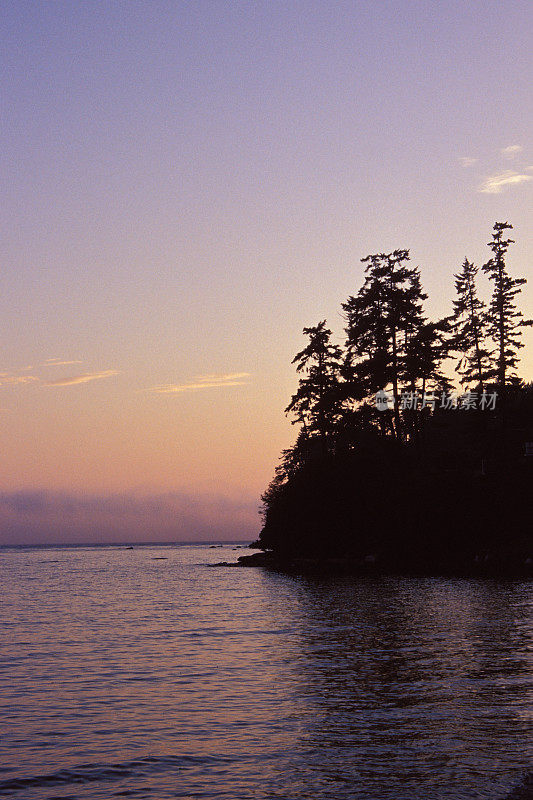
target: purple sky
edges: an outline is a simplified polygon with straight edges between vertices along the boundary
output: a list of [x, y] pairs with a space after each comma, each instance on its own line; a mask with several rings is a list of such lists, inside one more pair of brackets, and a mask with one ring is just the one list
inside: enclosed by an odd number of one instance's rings
[[[363, 273], [359, 259], [367, 253], [407, 246], [421, 268], [432, 314], [447, 313], [453, 291], [453, 275], [465, 255], [482, 264], [494, 220], [510, 219], [517, 240], [509, 259], [511, 273], [533, 278], [532, 5], [528, 2], [187, 2], [17, 2], [1, 4], [2, 125], [0, 130], [2, 245], [0, 419], [2, 431], [0, 542], [77, 538], [91, 529], [91, 509], [124, 494], [148, 510], [164, 496], [180, 497], [151, 519], [170, 538], [231, 538], [233, 507], [237, 539], [255, 537], [259, 522], [254, 508], [272, 473], [281, 449], [291, 444], [294, 432], [282, 412], [297, 382], [289, 362], [301, 345], [301, 328], [325, 318], [341, 337], [340, 303], [357, 289]], [[20, 495], [47, 497], [46, 508], [34, 509], [31, 522], [8, 499]], [[133, 520], [118, 514], [112, 536], [130, 538]], [[522, 373], [533, 379], [533, 337], [528, 333]], [[65, 496], [71, 497], [74, 510], [52, 535]], [[523, 293], [523, 309], [533, 315], [533, 285]], [[107, 528], [94, 510], [95, 540]], [[141, 518], [150, 539], [150, 519]]]

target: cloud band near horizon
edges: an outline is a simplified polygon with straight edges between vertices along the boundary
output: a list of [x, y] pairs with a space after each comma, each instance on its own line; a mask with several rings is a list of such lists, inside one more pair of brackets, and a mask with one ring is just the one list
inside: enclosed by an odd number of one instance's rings
[[131, 492], [107, 495], [88, 495], [40, 490], [23, 490], [11, 492], [0, 492], [0, 546], [94, 542], [109, 542], [182, 541], [252, 540], [258, 536], [259, 521], [257, 502], [252, 500], [239, 501], [211, 494], [192, 495], [185, 492], [175, 492], [145, 495]]

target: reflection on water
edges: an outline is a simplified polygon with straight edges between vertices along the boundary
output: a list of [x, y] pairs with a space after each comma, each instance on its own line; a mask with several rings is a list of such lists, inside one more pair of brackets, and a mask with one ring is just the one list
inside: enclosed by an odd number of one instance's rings
[[302, 629], [302, 692], [306, 691], [312, 708], [313, 725], [308, 726], [304, 738], [322, 757], [336, 765], [338, 780], [344, 781], [349, 768], [355, 797], [497, 797], [509, 787], [509, 772], [521, 773], [531, 752], [531, 650], [531, 591], [522, 585], [497, 586], [480, 582], [388, 579], [328, 584], [306, 582], [306, 592], [301, 601], [306, 614]]
[[531, 766], [533, 584], [431, 579], [312, 578], [288, 576], [251, 569], [207, 568], [206, 563], [235, 558], [231, 548], [151, 547], [0, 551], [0, 584], [3, 588], [0, 676], [1, 716], [0, 795], [30, 800], [78, 798], [240, 798], [402, 800], [493, 799], [532, 796], [528, 776]]

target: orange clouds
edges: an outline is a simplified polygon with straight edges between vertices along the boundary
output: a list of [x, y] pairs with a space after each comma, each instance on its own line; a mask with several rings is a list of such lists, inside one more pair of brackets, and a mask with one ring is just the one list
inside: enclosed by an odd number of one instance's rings
[[240, 386], [245, 385], [249, 382], [242, 379], [250, 377], [250, 373], [245, 372], [216, 375], [218, 374], [211, 374], [202, 376], [198, 376], [191, 381], [178, 384], [166, 384], [153, 387], [149, 390], [154, 393], [161, 394], [181, 393], [195, 390], [216, 388], [232, 386]]
[[[120, 374], [118, 370], [109, 369], [107, 370], [83, 373], [76, 375], [68, 376], [50, 380], [41, 378], [35, 375], [28, 375], [6, 372], [0, 372], [0, 386], [14, 386], [32, 384], [38, 384], [46, 386], [59, 387], [81, 384], [114, 376]], [[81, 364], [81, 361], [62, 361], [50, 360], [41, 366], [62, 366], [74, 364]]]
[[65, 366], [81, 364], [84, 363], [80, 360], [62, 360], [58, 358], [50, 358], [45, 361], [41, 366]]
[[104, 371], [89, 373], [84, 373], [79, 375], [66, 377], [44, 382], [46, 386], [58, 386], [56, 387], [68, 386], [86, 383], [91, 381], [103, 379], [121, 374], [116, 370], [104, 370]]
[[5, 385], [18, 385], [39, 382], [39, 378], [35, 376], [27, 375], [18, 375], [5, 372], [0, 373], [0, 386]]

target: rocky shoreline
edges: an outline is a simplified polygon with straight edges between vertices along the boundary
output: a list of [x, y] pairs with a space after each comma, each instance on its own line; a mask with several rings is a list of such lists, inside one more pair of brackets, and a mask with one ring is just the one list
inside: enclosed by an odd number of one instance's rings
[[484, 556], [470, 563], [450, 565], [439, 564], [427, 565], [394, 565], [370, 555], [362, 559], [336, 558], [319, 558], [292, 556], [282, 557], [270, 552], [259, 552], [238, 557], [237, 562], [221, 562], [211, 565], [219, 567], [254, 567], [289, 573], [308, 574], [341, 574], [359, 576], [383, 576], [392, 575], [410, 577], [447, 577], [514, 580], [533, 580], [533, 562], [530, 558], [523, 562], [512, 559], [507, 561], [500, 558]]

